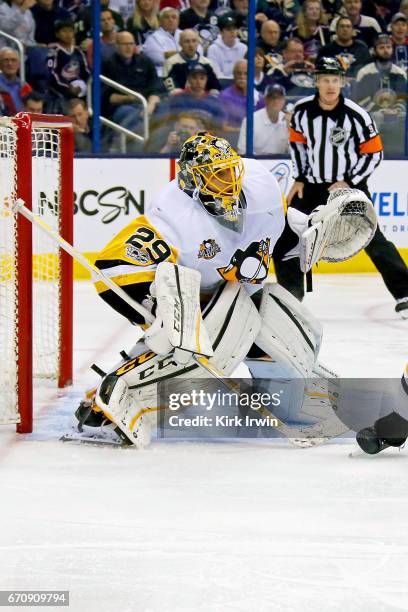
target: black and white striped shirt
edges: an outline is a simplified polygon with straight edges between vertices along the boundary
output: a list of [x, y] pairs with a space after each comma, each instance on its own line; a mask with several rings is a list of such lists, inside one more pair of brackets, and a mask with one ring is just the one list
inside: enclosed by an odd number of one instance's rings
[[352, 185], [356, 185], [367, 180], [382, 159], [382, 143], [375, 124], [369, 113], [353, 101], [341, 95], [337, 106], [329, 111], [323, 110], [318, 103], [318, 95], [305, 97], [296, 104], [291, 122], [289, 140], [295, 180], [313, 183], [332, 183], [343, 180]]

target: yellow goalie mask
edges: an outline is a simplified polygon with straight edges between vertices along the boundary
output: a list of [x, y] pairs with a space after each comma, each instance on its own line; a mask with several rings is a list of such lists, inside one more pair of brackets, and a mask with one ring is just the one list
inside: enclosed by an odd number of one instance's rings
[[244, 171], [243, 163], [241, 158], [226, 140], [204, 132], [200, 132], [184, 142], [178, 163], [179, 168], [178, 175], [178, 183], [180, 188], [196, 200], [200, 201], [211, 214], [221, 217], [231, 225], [238, 222], [245, 206], [245, 201], [242, 191], [242, 183]]

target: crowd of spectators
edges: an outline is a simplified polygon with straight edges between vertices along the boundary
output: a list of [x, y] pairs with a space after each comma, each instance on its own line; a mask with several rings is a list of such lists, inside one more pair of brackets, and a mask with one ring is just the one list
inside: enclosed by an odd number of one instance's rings
[[[139, 97], [102, 84], [101, 115], [141, 137], [127, 139], [127, 152], [176, 154], [185, 138], [203, 128], [227, 137], [244, 154], [246, 147], [248, 0], [100, 0], [101, 10], [100, 28], [101, 74], [145, 98], [146, 116]], [[384, 139], [386, 155], [404, 155], [408, 61], [408, 0], [257, 0], [254, 94], [254, 151], [255, 155], [286, 154], [291, 110], [298, 99], [315, 93], [314, 68], [316, 58], [335, 55], [342, 63], [346, 72], [345, 93], [373, 114]], [[77, 152], [90, 153], [92, 149], [92, 119], [87, 104], [93, 60], [92, 11], [90, 0], [0, 0], [0, 114], [10, 116], [20, 111], [64, 113], [72, 117], [75, 133], [75, 144]], [[123, 143], [117, 132], [104, 126], [101, 145], [106, 152], [118, 152]], [[23, 44], [26, 80], [22, 82], [20, 74], [21, 56], [14, 42], [16, 38]], [[149, 138], [143, 139], [143, 125], [148, 120]]]

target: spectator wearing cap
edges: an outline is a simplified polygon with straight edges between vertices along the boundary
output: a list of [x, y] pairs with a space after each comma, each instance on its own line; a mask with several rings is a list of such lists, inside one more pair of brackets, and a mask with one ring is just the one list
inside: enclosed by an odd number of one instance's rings
[[23, 97], [33, 90], [28, 83], [23, 83], [19, 77], [20, 63], [19, 55], [17, 51], [9, 47], [3, 47], [0, 51], [0, 103], [2, 115], [12, 116], [23, 110]]
[[163, 105], [159, 110], [160, 116], [167, 121], [172, 120], [180, 113], [187, 111], [192, 112], [214, 131], [219, 131], [223, 123], [223, 110], [218, 97], [209, 93], [207, 89], [207, 72], [204, 66], [200, 64], [190, 67], [187, 77], [186, 88], [182, 90], [169, 98], [168, 102]]
[[57, 41], [55, 34], [55, 21], [66, 21], [71, 19], [70, 14], [66, 9], [62, 8], [54, 3], [54, 0], [37, 0], [36, 4], [31, 9], [32, 14], [35, 22], [35, 42], [41, 45], [48, 45], [51, 43], [56, 43]]
[[391, 38], [393, 45], [393, 55], [392, 59], [394, 63], [406, 71], [408, 68], [408, 39], [407, 35], [408, 31], [408, 19], [404, 13], [399, 12], [392, 17], [390, 26], [392, 35]]
[[367, 45], [362, 41], [354, 39], [353, 25], [351, 19], [346, 16], [342, 16], [337, 20], [336, 27], [336, 35], [335, 40], [320, 49], [318, 57], [337, 57], [342, 63], [346, 70], [346, 76], [354, 78], [358, 70], [369, 62], [371, 58]]
[[210, 0], [190, 0], [189, 6], [190, 7], [180, 12], [180, 29], [191, 29], [197, 26], [216, 25], [217, 20], [213, 12], [209, 10]]
[[[253, 153], [256, 155], [279, 154], [287, 155], [289, 150], [288, 146], [290, 114], [284, 112], [285, 100], [285, 89], [279, 85], [268, 85], [264, 93], [265, 103], [265, 107], [255, 112], [253, 118], [254, 123], [253, 144]], [[238, 142], [238, 151], [241, 155], [246, 153], [246, 133], [247, 125], [246, 118], [244, 118], [241, 125]]]
[[[351, 18], [356, 39], [361, 40], [366, 43], [370, 49], [373, 45], [375, 40], [382, 31], [381, 27], [376, 19], [370, 16], [361, 14], [362, 4], [362, 0], [343, 0], [345, 16], [346, 15]], [[331, 23], [330, 28], [331, 32], [335, 33], [338, 18], [335, 18]]]
[[163, 75], [163, 68], [166, 60], [179, 51], [179, 38], [180, 34], [179, 23], [179, 13], [175, 8], [167, 7], [160, 11], [159, 16], [160, 27], [148, 36], [143, 46], [143, 51], [145, 55], [151, 59], [155, 66], [157, 73], [160, 77]]
[[[16, 38], [22, 43], [27, 46], [32, 46], [36, 44], [35, 37], [35, 22], [30, 9], [35, 5], [36, 0], [11, 0], [11, 2], [2, 1], [0, 4], [0, 30]], [[9, 44], [9, 40], [0, 35], [0, 48]]]
[[164, 65], [163, 74], [164, 83], [171, 96], [178, 91], [185, 88], [189, 70], [198, 64], [203, 66], [207, 74], [207, 90], [211, 93], [218, 94], [221, 87], [210, 61], [202, 55], [199, 51], [201, 47], [198, 33], [196, 30], [189, 29], [181, 31], [179, 42], [181, 50], [166, 61]]
[[[233, 84], [222, 91], [219, 97], [225, 116], [224, 127], [224, 131], [228, 133], [228, 138], [233, 146], [236, 144], [242, 122], [246, 115], [247, 93], [247, 60], [238, 60], [234, 66], [233, 72], [234, 80]], [[256, 110], [264, 106], [264, 100], [262, 95], [255, 88], [254, 93], [254, 106]]]
[[358, 71], [353, 98], [362, 106], [371, 113], [381, 134], [385, 155], [402, 155], [404, 151], [406, 104], [406, 94], [407, 80], [405, 71], [392, 62], [393, 48], [391, 39], [387, 34], [382, 34], [376, 39], [373, 61]]
[[71, 98], [76, 97], [85, 98], [87, 91], [87, 82], [89, 78], [89, 71], [85, 55], [80, 48], [76, 46], [75, 33], [75, 24], [70, 20], [55, 22], [55, 35], [58, 41], [52, 51], [52, 55], [49, 60], [50, 76], [50, 92], [47, 111], [56, 113], [64, 111], [62, 107], [65, 101]]
[[235, 18], [229, 15], [219, 17], [218, 26], [220, 30], [220, 34], [214, 42], [210, 46], [206, 55], [219, 70], [218, 74], [219, 78], [232, 78], [234, 65], [246, 56], [247, 50], [247, 46], [238, 40], [238, 31]]

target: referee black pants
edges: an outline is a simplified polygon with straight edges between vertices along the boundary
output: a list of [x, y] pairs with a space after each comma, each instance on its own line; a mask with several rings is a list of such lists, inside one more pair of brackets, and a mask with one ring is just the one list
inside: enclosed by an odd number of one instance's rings
[[[386, 239], [378, 226], [372, 240], [365, 250], [367, 254], [381, 275], [386, 286], [396, 300], [408, 296], [408, 269], [393, 243]], [[278, 282], [300, 300], [304, 298], [304, 275], [301, 271], [298, 257], [285, 261], [281, 259], [290, 250], [295, 247], [299, 239], [297, 234], [291, 229], [286, 219], [284, 230], [275, 247], [273, 255], [275, 270]], [[328, 190], [329, 184], [315, 184], [305, 183], [302, 200], [297, 195], [293, 198], [291, 206], [309, 215], [316, 206], [325, 204], [329, 194]], [[366, 183], [356, 186], [371, 198]]]

